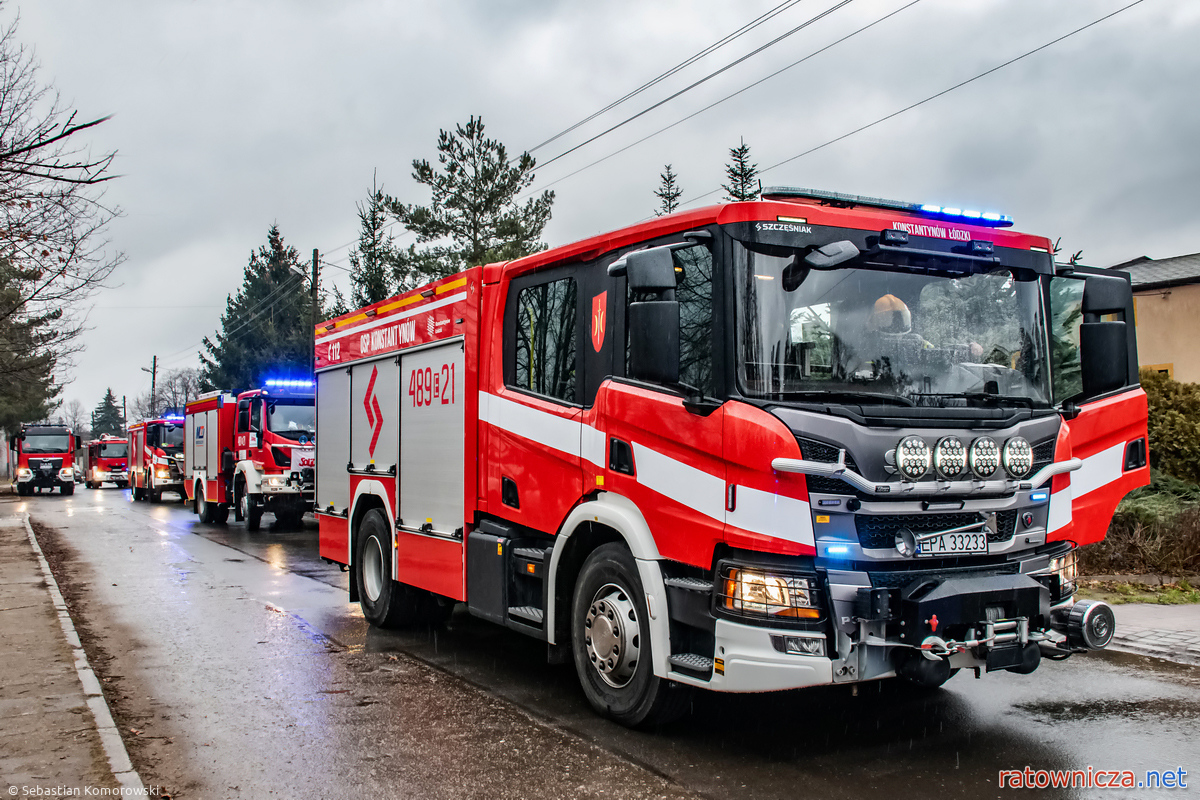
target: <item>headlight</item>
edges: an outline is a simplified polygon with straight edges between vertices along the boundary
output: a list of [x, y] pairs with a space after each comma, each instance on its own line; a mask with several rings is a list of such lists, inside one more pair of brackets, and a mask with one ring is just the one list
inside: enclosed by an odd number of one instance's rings
[[1021, 437], [1013, 437], [1006, 442], [1002, 455], [1002, 459], [1005, 470], [1012, 476], [1019, 479], [1025, 477], [1031, 472], [1033, 464], [1033, 454], [1032, 447], [1028, 441]]
[[933, 461], [936, 473], [944, 479], [951, 480], [961, 477], [966, 472], [967, 462], [967, 453], [965, 445], [957, 436], [946, 436], [939, 440], [934, 448]]
[[1065, 555], [1050, 560], [1050, 572], [1059, 576], [1064, 593], [1069, 593], [1078, 578], [1077, 559], [1075, 551], [1071, 551]]
[[74, 475], [73, 468], [61, 468], [60, 471], [60, 477], [68, 479], [73, 479]]
[[156, 471], [156, 476], [159, 478], [169, 478], [169, 471], [161, 469]]
[[264, 482], [269, 486], [274, 487], [284, 487], [286, 484], [286, 478], [281, 475], [272, 475], [264, 478]]
[[1000, 448], [994, 439], [985, 436], [977, 439], [972, 443], [968, 455], [968, 463], [972, 471], [978, 478], [985, 479], [991, 477], [996, 471], [1000, 464]]
[[742, 614], [798, 618], [816, 618], [820, 616], [812, 592], [814, 586], [808, 578], [770, 573], [740, 568], [729, 568], [723, 576], [720, 603], [727, 610]]
[[929, 447], [919, 436], [908, 436], [901, 440], [895, 451], [895, 463], [903, 479], [913, 481], [917, 480], [924, 476], [930, 467], [931, 459], [931, 453]]
[[27, 478], [32, 476], [32, 471], [27, 468], [18, 468], [17, 473], [18, 478]]

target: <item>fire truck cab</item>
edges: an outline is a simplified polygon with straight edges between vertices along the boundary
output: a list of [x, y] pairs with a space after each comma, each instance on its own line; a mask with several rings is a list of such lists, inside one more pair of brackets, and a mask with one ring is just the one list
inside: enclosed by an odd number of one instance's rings
[[556, 657], [573, 660], [585, 694], [597, 712], [631, 726], [668, 718], [681, 708], [686, 688], [748, 693], [901, 677], [931, 688], [961, 669], [1031, 673], [1042, 661], [1108, 645], [1116, 622], [1105, 604], [1075, 599], [1075, 548], [1102, 539], [1120, 498], [1148, 481], [1146, 396], [1138, 384], [1132, 296], [1127, 275], [1054, 265], [1048, 239], [1015, 232], [1000, 214], [780, 187], [757, 200], [683, 212], [510, 262], [479, 267], [317, 326], [317, 414], [323, 438], [316, 474], [321, 555], [351, 568], [350, 596], [375, 626], [437, 621], [458, 601], [475, 615], [548, 642]]
[[182, 471], [184, 437], [183, 418], [179, 416], [169, 416], [140, 422], [128, 426], [128, 442], [129, 446], [128, 477], [135, 500], [148, 500], [160, 503], [164, 491], [177, 492], [182, 500], [186, 500], [183, 488]]
[[251, 532], [260, 528], [262, 513], [270, 511], [283, 526], [295, 526], [306, 512], [312, 510], [314, 487], [316, 430], [313, 387], [310, 380], [271, 379], [262, 388], [235, 395], [216, 391], [190, 402], [186, 407], [187, 449], [185, 468], [188, 496], [204, 522], [225, 522], [231, 507], [238, 521], [244, 521]]
[[9, 441], [9, 463], [13, 484], [19, 496], [28, 496], [43, 489], [53, 489], [57, 487], [62, 495], [71, 495], [74, 491], [74, 454], [77, 439], [68, 428], [62, 426], [33, 424], [23, 426]]
[[87, 443], [84, 450], [86, 461], [83, 467], [86, 488], [100, 488], [104, 482], [113, 482], [117, 488], [124, 489], [128, 484], [128, 440], [105, 434], [97, 439]]

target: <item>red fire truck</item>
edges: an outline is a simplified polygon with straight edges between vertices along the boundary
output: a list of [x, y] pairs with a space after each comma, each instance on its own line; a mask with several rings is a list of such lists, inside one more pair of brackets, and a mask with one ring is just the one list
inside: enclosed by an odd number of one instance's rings
[[282, 526], [296, 525], [306, 511], [312, 511], [315, 467], [315, 418], [312, 380], [268, 379], [264, 388], [240, 393], [212, 392], [186, 404], [185, 490], [194, 510], [205, 523], [224, 523], [233, 507], [236, 520], [245, 521], [248, 530], [259, 530], [263, 513], [270, 510]]
[[438, 621], [459, 601], [473, 614], [546, 641], [554, 658], [572, 658], [586, 695], [598, 712], [630, 726], [667, 718], [679, 710], [688, 687], [746, 693], [899, 677], [933, 688], [961, 669], [1031, 673], [1042, 660], [1107, 646], [1116, 625], [1109, 606], [1075, 599], [1076, 547], [1103, 539], [1117, 502], [1147, 480], [1147, 401], [1138, 384], [1131, 285], [1124, 274], [1054, 264], [1049, 240], [1008, 230], [1012, 220], [999, 214], [779, 187], [758, 200], [683, 212], [514, 261], [483, 266], [317, 325], [317, 499], [321, 556], [351, 568], [350, 596], [375, 626]]
[[105, 434], [98, 439], [87, 443], [85, 451], [86, 464], [82, 465], [84, 472], [84, 481], [87, 488], [100, 488], [103, 483], [112, 481], [120, 490], [128, 486], [129, 475], [127, 467], [128, 459], [128, 440]]
[[176, 492], [185, 501], [182, 477], [183, 447], [184, 441], [183, 418], [179, 416], [168, 416], [139, 422], [128, 426], [129, 460], [128, 479], [133, 488], [133, 499], [160, 502], [164, 491]]
[[76, 448], [76, 438], [68, 428], [62, 426], [33, 424], [22, 426], [19, 432], [9, 440], [9, 470], [15, 489], [20, 496], [27, 496], [45, 489], [59, 488], [61, 495], [72, 495], [74, 491], [74, 452]]

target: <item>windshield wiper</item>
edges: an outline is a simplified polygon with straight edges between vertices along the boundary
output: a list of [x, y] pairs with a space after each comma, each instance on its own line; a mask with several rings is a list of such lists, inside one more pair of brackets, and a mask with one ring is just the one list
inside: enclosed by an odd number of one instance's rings
[[1016, 405], [1032, 409], [1035, 405], [1034, 400], [1028, 397], [1016, 395], [1003, 395], [984, 392], [962, 392], [958, 393], [919, 393], [912, 396], [923, 399], [927, 398], [940, 400], [953, 399], [960, 399], [998, 406], [1004, 404]]
[[832, 390], [816, 390], [773, 392], [770, 396], [786, 399], [814, 399], [834, 401], [839, 400], [866, 400], [889, 404], [893, 404], [912, 407], [916, 404], [907, 398], [898, 395], [860, 391]]

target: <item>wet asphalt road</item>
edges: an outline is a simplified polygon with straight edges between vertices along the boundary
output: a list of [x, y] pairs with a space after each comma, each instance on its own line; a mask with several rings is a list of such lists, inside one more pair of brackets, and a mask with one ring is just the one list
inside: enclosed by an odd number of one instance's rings
[[142, 777], [183, 797], [755, 797], [1006, 797], [1014, 791], [997, 787], [999, 769], [1110, 769], [1187, 771], [1185, 791], [1036, 791], [1040, 797], [1192, 796], [1200, 793], [1200, 669], [1114, 652], [1045, 663], [1033, 676], [957, 674], [941, 691], [923, 693], [881, 683], [764, 695], [698, 695], [687, 718], [652, 733], [629, 731], [593, 716], [577, 686], [572, 665], [548, 666], [543, 644], [469, 617], [461, 608], [440, 632], [385, 632], [369, 628], [346, 598], [347, 575], [318, 559], [316, 522], [307, 519], [303, 530], [274, 530], [267, 514], [262, 532], [248, 533], [240, 523], [205, 527], [180, 503], [133, 503], [128, 491], [77, 489], [75, 496], [38, 495], [23, 504], [72, 554], [59, 577], [83, 625]]

